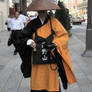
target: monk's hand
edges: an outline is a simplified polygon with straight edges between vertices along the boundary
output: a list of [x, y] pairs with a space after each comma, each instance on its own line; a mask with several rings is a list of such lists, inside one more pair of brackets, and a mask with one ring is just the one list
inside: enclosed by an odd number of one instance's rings
[[30, 45], [32, 48], [36, 48], [36, 44], [33, 40]]
[[27, 45], [28, 45], [33, 48], [36, 48], [36, 44], [34, 40], [30, 39], [27, 41]]

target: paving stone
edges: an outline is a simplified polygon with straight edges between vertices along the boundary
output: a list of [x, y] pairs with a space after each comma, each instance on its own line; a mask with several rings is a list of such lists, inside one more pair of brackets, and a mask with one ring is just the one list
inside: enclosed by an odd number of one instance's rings
[[14, 72], [13, 70], [13, 72], [7, 81], [7, 82], [1, 90], [1, 92], [18, 92], [20, 84], [22, 80], [22, 76], [20, 72], [15, 70]]
[[92, 85], [91, 81], [87, 78], [82, 78], [78, 80], [78, 85], [81, 87], [87, 87], [92, 86]]
[[[9, 47], [7, 47], [7, 38], [8, 38], [10, 33], [8, 32], [1, 32], [0, 35], [0, 42], [1, 40], [0, 45], [0, 70], [1, 68], [0, 75], [0, 92], [30, 92], [30, 78], [26, 79], [24, 79], [20, 70], [21, 59], [20, 59], [19, 55], [13, 56], [13, 52], [14, 48], [13, 46]], [[80, 26], [74, 26], [72, 30], [73, 34], [74, 35], [70, 38], [69, 43], [69, 48], [72, 60], [72, 62], [74, 69], [74, 73], [76, 77], [78, 82], [68, 86], [70, 87], [66, 90], [65, 91], [62, 87], [62, 83], [61, 86], [61, 91], [64, 92], [92, 92], [92, 56], [91, 58], [83, 57], [80, 55], [84, 52], [85, 48], [85, 41], [84, 43], [85, 39], [84, 40], [85, 36], [85, 32], [87, 31], [83, 31], [84, 29], [84, 24]]]
[[87, 77], [90, 81], [92, 84], [92, 75], [87, 75]]
[[69, 86], [69, 89], [64, 92], [81, 92], [81, 91], [77, 83], [74, 84]]
[[[1, 90], [5, 85], [10, 77], [10, 76], [13, 72], [14, 68], [17, 63], [17, 61], [13, 62], [11, 60], [11, 62], [7, 64], [5, 68], [0, 72], [0, 92], [1, 92]], [[12, 65], [12, 66], [11, 67], [11, 65]]]
[[92, 86], [90, 87], [81, 87], [81, 92], [92, 92]]
[[0, 65], [0, 72], [4, 67], [4, 65]]
[[24, 77], [22, 81], [18, 92], [30, 92], [30, 78], [24, 79]]

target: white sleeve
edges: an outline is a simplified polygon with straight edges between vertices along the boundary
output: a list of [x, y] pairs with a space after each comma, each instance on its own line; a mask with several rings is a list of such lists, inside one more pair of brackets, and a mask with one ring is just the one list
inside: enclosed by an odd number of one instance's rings
[[27, 21], [26, 16], [24, 16], [24, 23], [28, 22]]
[[20, 19], [20, 24], [22, 30], [24, 27], [23, 21]]
[[11, 18], [8, 24], [8, 27], [11, 28]]
[[13, 30], [13, 28], [12, 24], [12, 22], [13, 24], [12, 19], [9, 24], [10, 29]]
[[28, 40], [27, 41], [27, 45], [29, 45], [33, 42], [35, 42], [31, 39], [30, 39]]

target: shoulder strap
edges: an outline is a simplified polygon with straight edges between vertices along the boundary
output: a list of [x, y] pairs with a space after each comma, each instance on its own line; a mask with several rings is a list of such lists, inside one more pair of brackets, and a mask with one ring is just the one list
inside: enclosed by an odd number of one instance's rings
[[38, 40], [37, 30], [35, 33], [35, 41], [39, 41]]
[[55, 33], [52, 26], [51, 16], [49, 16], [50, 22], [51, 31], [52, 35], [55, 34]]

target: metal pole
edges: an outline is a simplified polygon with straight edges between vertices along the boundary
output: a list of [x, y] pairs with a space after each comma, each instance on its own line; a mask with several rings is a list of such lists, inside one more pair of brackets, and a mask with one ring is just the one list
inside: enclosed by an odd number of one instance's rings
[[83, 56], [90, 57], [92, 56], [92, 0], [88, 0], [88, 18], [87, 22], [88, 20], [87, 24], [86, 37], [86, 49], [83, 54]]
[[25, 12], [26, 7], [27, 9], [27, 0], [22, 0], [22, 10], [24, 14]]
[[22, 9], [22, 0], [20, 0], [20, 12]]
[[18, 11], [18, 5], [19, 4], [15, 3], [15, 12]]

